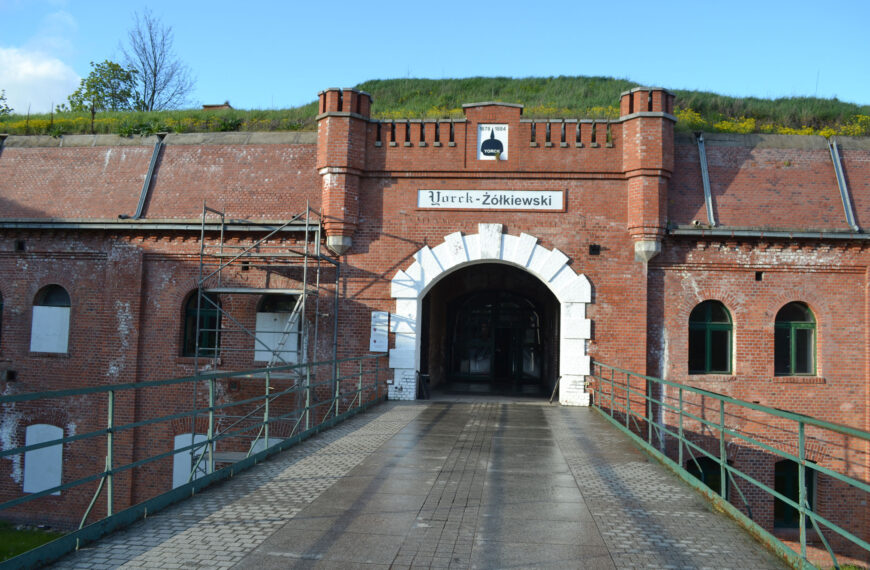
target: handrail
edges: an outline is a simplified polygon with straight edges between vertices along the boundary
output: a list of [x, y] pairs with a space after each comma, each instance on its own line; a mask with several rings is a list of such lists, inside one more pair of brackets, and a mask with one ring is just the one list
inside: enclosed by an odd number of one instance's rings
[[[593, 361], [589, 382], [595, 409], [693, 487], [697, 489], [796, 567], [813, 567], [808, 554], [808, 524], [822, 545], [834, 567], [841, 567], [837, 559], [870, 560], [870, 518], [839, 513], [835, 502], [841, 501], [865, 511], [870, 492], [870, 483], [855, 476], [855, 469], [847, 470], [841, 463], [852, 462], [866, 475], [870, 460], [870, 432], [850, 426], [839, 424], [682, 384]], [[776, 529], [774, 502], [784, 514], [789, 506], [797, 519], [799, 552], [785, 544], [784, 534]], [[790, 460], [797, 468], [796, 494], [779, 486], [774, 479], [774, 462]], [[713, 463], [719, 483], [718, 491], [709, 487], [699, 479], [704, 471], [700, 459]], [[741, 454], [751, 454], [751, 461], [739, 462]], [[770, 472], [763, 471], [763, 464], [770, 465]], [[690, 474], [689, 467], [694, 468], [699, 474]], [[737, 490], [737, 496], [727, 493], [731, 489]], [[829, 451], [839, 448], [840, 454]]]
[[[212, 483], [232, 475], [368, 407], [384, 398], [383, 382], [388, 369], [381, 361], [385, 355], [367, 355], [311, 363], [293, 364], [238, 371], [204, 372], [188, 377], [0, 396], [0, 408], [10, 411], [23, 404], [29, 409], [42, 405], [52, 409], [65, 407], [65, 401], [86, 402], [93, 414], [87, 418], [75, 418], [87, 431], [39, 443], [0, 450], [0, 457], [11, 457], [54, 446], [63, 446], [64, 463], [69, 465], [71, 452], [77, 467], [89, 465], [90, 469], [73, 480], [62, 479], [61, 484], [35, 492], [0, 495], [0, 515], [21, 516], [28, 511], [15, 510], [42, 498], [88, 484], [96, 484], [89, 504], [80, 504], [84, 511], [78, 531], [8, 561], [16, 567], [52, 561], [80, 546], [186, 497]], [[181, 454], [190, 454], [191, 462], [187, 483], [172, 489], [172, 478], [166, 477], [164, 491], [136, 505], [114, 513], [116, 476], [155, 462], [171, 460]], [[135, 457], [119, 441], [119, 436], [132, 430], [149, 429], [156, 425], [164, 433], [177, 420], [189, 421], [198, 415], [208, 421], [208, 427], [198, 425], [195, 431], [208, 436], [189, 444], [173, 448], [141, 458]], [[180, 408], [161, 410], [148, 407], [152, 414], [123, 424], [116, 412], [119, 400], [127, 395], [137, 397], [173, 386], [193, 386], [204, 382], [208, 385], [208, 405], [199, 408], [189, 401], [176, 401]], [[234, 401], [218, 402], [215, 397], [217, 381], [230, 378], [245, 382], [259, 382], [266, 378], [266, 393]], [[310, 376], [311, 382], [284, 387], [270, 385], [270, 375], [289, 370]], [[246, 459], [215, 469], [214, 451], [219, 445], [226, 451], [246, 452]], [[255, 419], [252, 414], [264, 412], [248, 425], [233, 429], [239, 422], [221, 431], [215, 429], [223, 417], [238, 417], [225, 413], [239, 408], [245, 419]], [[295, 396], [279, 411], [267, 405], [281, 396]], [[269, 441], [269, 427], [282, 423], [286, 432]], [[92, 511], [101, 495], [105, 496], [104, 513], [95, 519]], [[261, 434], [265, 434], [264, 450], [250, 453]], [[106, 456], [92, 457], [95, 445], [106, 450]], [[172, 463], [163, 463], [161, 468], [167, 476], [172, 472]], [[79, 506], [80, 492], [65, 499]], [[77, 444], [89, 445], [87, 453], [77, 454]], [[311, 424], [297, 434], [302, 418]], [[98, 418], [103, 410], [108, 416], [108, 423], [100, 422]], [[254, 442], [250, 442], [246, 434], [255, 434]], [[333, 375], [333, 366], [344, 373]], [[65, 511], [74, 507], [62, 502]]]

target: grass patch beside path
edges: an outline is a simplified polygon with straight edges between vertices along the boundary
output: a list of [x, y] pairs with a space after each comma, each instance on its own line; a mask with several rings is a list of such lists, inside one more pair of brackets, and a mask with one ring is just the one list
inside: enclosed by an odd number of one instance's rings
[[0, 561], [4, 561], [62, 536], [64, 533], [60, 532], [43, 530], [22, 526], [0, 521]]

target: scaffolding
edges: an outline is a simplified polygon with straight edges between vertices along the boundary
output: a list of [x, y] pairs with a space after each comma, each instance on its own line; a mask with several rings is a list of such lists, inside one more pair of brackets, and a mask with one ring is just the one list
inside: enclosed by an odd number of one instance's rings
[[[280, 224], [267, 224], [227, 218], [227, 214], [204, 203], [201, 220], [199, 266], [197, 278], [194, 360], [196, 376], [211, 371], [246, 371], [227, 378], [226, 387], [231, 391], [244, 386], [238, 406], [216, 406], [215, 393], [209, 392], [209, 426], [208, 441], [218, 434], [238, 433], [236, 441], [229, 440], [224, 450], [191, 448], [191, 465], [201, 464], [204, 454], [211, 469], [218, 463], [234, 462], [310, 427], [311, 386], [315, 382], [310, 365], [288, 370], [285, 365], [337, 360], [340, 263], [327, 254], [322, 242], [321, 215], [306, 203], [305, 211]], [[320, 346], [321, 295], [327, 267], [334, 276], [333, 306], [331, 312], [331, 354], [324, 354]], [[246, 395], [259, 379], [264, 383], [266, 399], [245, 407]], [[285, 394], [294, 387], [292, 402], [276, 402], [280, 394]], [[197, 416], [191, 418], [192, 446], [197, 430]], [[336, 383], [338, 370], [333, 363], [330, 373]], [[252, 301], [256, 303], [256, 320], [251, 320]], [[195, 409], [198, 395], [195, 382], [193, 396]], [[259, 425], [257, 433], [249, 432], [249, 426]], [[280, 372], [271, 369], [283, 366]]]

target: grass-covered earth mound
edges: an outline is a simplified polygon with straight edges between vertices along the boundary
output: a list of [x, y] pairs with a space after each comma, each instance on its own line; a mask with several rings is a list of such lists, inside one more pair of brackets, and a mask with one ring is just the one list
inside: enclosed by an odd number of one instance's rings
[[[543, 78], [478, 77], [459, 79], [401, 79], [368, 81], [355, 86], [373, 96], [372, 116], [382, 120], [413, 118], [458, 118], [463, 116], [462, 103], [496, 101], [523, 104], [525, 118], [615, 119], [619, 116], [618, 101], [620, 93], [640, 85], [630, 81], [604, 77], [560, 77]], [[692, 90], [671, 90], [676, 96], [677, 131], [690, 131], [816, 135], [870, 136], [870, 106], [813, 97], [791, 97], [774, 99], [733, 97]], [[33, 115], [11, 114], [0, 118], [0, 133], [27, 135], [101, 134], [140, 135], [161, 132], [278, 131], [315, 131], [316, 100], [306, 105], [282, 110], [180, 110], [149, 112], [56, 113]]]

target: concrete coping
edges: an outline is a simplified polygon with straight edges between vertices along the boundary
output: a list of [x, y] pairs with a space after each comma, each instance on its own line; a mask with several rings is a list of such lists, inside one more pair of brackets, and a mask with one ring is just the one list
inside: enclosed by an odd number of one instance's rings
[[[792, 149], [805, 150], [828, 150], [827, 143], [825, 137], [818, 135], [794, 135], [754, 133], [750, 134], [726, 133], [711, 133], [703, 132], [705, 146], [756, 148]], [[838, 136], [834, 139], [843, 150], [870, 150], [870, 137], [846, 137]], [[698, 145], [693, 133], [677, 133], [674, 140], [678, 144], [685, 144]]]
[[673, 93], [665, 88], [652, 86], [647, 87], [643, 86], [639, 86], [620, 93], [620, 97], [639, 91], [662, 91], [670, 95], [673, 95]]
[[[294, 131], [252, 132], [242, 131], [240, 132], [191, 133], [170, 133], [162, 141], [167, 145], [243, 145], [266, 144], [317, 144], [317, 133], [312, 131]], [[46, 135], [10, 135], [5, 137], [4, 148], [46, 148], [126, 146], [152, 146], [159, 141], [159, 136], [133, 136], [129, 137], [102, 134], [100, 135], [65, 135], [57, 137]]]
[[516, 108], [523, 109], [524, 105], [523, 104], [500, 102], [491, 101], [481, 102], [463, 104], [462, 109], [469, 108], [487, 106], [499, 106]]

